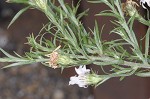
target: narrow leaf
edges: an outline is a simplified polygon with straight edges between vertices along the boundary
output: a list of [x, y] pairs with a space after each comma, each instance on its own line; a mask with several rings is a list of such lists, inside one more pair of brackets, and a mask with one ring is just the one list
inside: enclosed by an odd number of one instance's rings
[[147, 72], [143, 73], [138, 73], [135, 75], [142, 77], [150, 77], [150, 72]]
[[19, 11], [14, 17], [11, 21], [7, 28], [9, 28], [16, 20], [20, 15], [30, 8], [30, 6], [29, 6], [27, 7], [26, 7]]
[[13, 56], [7, 53], [7, 52], [0, 48], [0, 51], [8, 57], [11, 58], [17, 58]]
[[149, 44], [150, 40], [149, 42], [150, 38], [150, 27], [149, 27], [146, 34], [145, 43], [145, 56], [146, 60], [149, 52], [149, 47], [150, 45]]

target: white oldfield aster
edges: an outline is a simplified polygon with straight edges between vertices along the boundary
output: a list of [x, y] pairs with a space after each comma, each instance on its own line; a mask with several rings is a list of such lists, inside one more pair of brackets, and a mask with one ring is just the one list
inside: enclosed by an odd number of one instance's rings
[[146, 2], [147, 4], [150, 8], [150, 0], [140, 0], [140, 5], [141, 3], [142, 7], [146, 9], [146, 7], [144, 5]]
[[86, 69], [86, 66], [85, 65], [81, 65], [81, 66], [78, 67], [80, 68], [75, 68], [76, 74], [77, 72], [78, 76], [75, 75], [75, 76], [70, 77], [69, 85], [73, 85], [76, 84], [80, 87], [88, 88], [86, 87], [88, 87], [88, 83], [87, 76], [89, 75], [90, 71], [90, 69]]

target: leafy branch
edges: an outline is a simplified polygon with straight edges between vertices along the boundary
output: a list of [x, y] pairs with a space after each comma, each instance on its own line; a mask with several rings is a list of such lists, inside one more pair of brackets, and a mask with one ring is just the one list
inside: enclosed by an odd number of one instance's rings
[[[31, 46], [29, 52], [26, 52], [24, 56], [20, 56], [16, 52], [14, 56], [11, 55], [2, 49], [0, 49], [1, 51], [6, 57], [0, 58], [0, 62], [9, 62], [10, 64], [2, 68], [6, 68], [16, 66], [20, 66], [22, 65], [35, 63], [39, 62], [46, 66], [54, 68], [63, 68], [61, 69], [82, 65], [88, 65], [92, 64], [103, 67], [107, 66], [111, 66], [111, 69], [107, 75], [104, 70], [104, 75], [96, 75], [94, 72], [92, 77], [94, 80], [97, 76], [99, 79], [94, 82], [96, 86], [109, 79], [115, 77], [124, 77], [134, 75], [134, 74], [138, 76], [145, 77], [150, 76], [149, 70], [150, 66], [149, 51], [149, 43], [150, 29], [149, 27], [145, 36], [145, 52], [143, 53], [140, 48], [141, 46], [138, 42], [137, 38], [133, 29], [135, 19], [144, 25], [150, 26], [150, 21], [143, 18], [140, 14], [135, 7], [134, 2], [128, 2], [128, 0], [124, 3], [125, 5], [124, 7], [120, 0], [90, 0], [87, 2], [94, 3], [102, 3], [107, 5], [111, 9], [102, 11], [95, 16], [106, 16], [115, 17], [115, 20], [110, 22], [114, 24], [115, 28], [109, 32], [114, 33], [120, 36], [122, 38], [111, 41], [104, 41], [101, 39], [101, 35], [103, 32], [104, 26], [100, 29], [97, 22], [95, 20], [95, 25], [93, 29], [86, 30], [81, 21], [80, 22], [80, 18], [87, 14], [89, 9], [86, 10], [79, 14], [76, 14], [79, 6], [79, 2], [76, 6], [73, 5], [71, 6], [64, 2], [64, 0], [57, 0], [58, 4], [57, 5], [55, 0], [20, 0], [22, 1], [16, 0], [8, 0], [8, 2], [23, 3], [29, 6], [19, 11], [13, 19], [8, 27], [25, 11], [30, 8], [34, 8], [39, 10], [43, 12], [47, 17], [49, 21], [35, 38], [33, 34], [27, 38], [28, 40], [27, 44]], [[127, 45], [132, 52], [128, 52], [124, 46]], [[128, 20], [125, 16], [125, 13], [128, 13], [130, 18]], [[46, 38], [44, 34], [51, 35], [51, 38]], [[46, 31], [46, 33], [42, 33], [42, 31]], [[103, 80], [99, 78], [102, 76]], [[91, 85], [91, 79], [90, 82]]]

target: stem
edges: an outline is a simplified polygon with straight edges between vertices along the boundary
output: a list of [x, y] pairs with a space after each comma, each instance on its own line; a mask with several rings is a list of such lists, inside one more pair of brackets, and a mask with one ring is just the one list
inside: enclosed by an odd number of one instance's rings
[[[104, 75], [104, 77], [111, 77], [109, 78], [116, 77], [125, 77], [130, 76], [134, 74], [136, 72], [137, 68], [133, 69], [132, 71], [130, 70], [129, 69], [129, 73], [123, 74], [113, 73], [108, 75]], [[100, 74], [100, 76], [101, 76], [101, 75]]]
[[[113, 64], [118, 64], [119, 65], [131, 67], [144, 68], [149, 69], [150, 67], [150, 65], [149, 64], [139, 63], [131, 62], [124, 60], [120, 60], [123, 62], [119, 63], [119, 60], [118, 60], [114, 58], [112, 58], [108, 56], [102, 56], [98, 57], [94, 56], [89, 56], [91, 60], [93, 63], [94, 65], [94, 62], [101, 61], [100, 63], [103, 62], [108, 63], [113, 62], [117, 62]], [[84, 59], [86, 57], [78, 55], [77, 57], [80, 58]]]
[[[150, 65], [148, 64], [137, 63], [126, 61], [124, 59], [123, 63], [119, 64], [120, 65], [133, 67], [144, 68], [150, 68]], [[116, 59], [110, 57], [104, 56], [105, 57], [101, 56], [103, 57], [98, 58], [100, 57], [93, 57], [94, 60], [99, 60], [105, 62], [109, 62], [116, 61]], [[119, 61], [119, 60], [118, 59], [118, 61]]]

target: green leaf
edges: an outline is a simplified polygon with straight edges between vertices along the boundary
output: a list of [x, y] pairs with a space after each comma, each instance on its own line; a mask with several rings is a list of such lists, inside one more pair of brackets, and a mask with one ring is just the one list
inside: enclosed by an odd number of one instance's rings
[[28, 0], [8, 0], [5, 2], [12, 3], [28, 3], [30, 1]]
[[0, 48], [0, 51], [5, 55], [10, 58], [17, 58], [13, 56], [8, 53], [7, 52]]
[[104, 78], [103, 79], [103, 80], [99, 82], [99, 83], [95, 85], [95, 88], [103, 83], [109, 79], [110, 79], [110, 77], [106, 77]]
[[145, 43], [145, 56], [146, 60], [149, 52], [149, 48], [150, 44], [149, 46], [150, 38], [150, 27], [149, 27], [146, 34]]
[[84, 16], [88, 14], [86, 13], [90, 10], [88, 9], [83, 12], [77, 15], [77, 18], [78, 20]]
[[125, 79], [125, 76], [122, 76], [122, 78], [121, 76], [119, 80], [121, 81]]
[[150, 72], [144, 72], [146, 73], [142, 72], [144, 73], [140, 73], [134, 74], [141, 77], [150, 77]]
[[103, 10], [105, 11], [101, 11], [98, 15], [97, 13], [96, 16], [111, 16], [116, 18], [121, 19], [120, 15], [117, 13], [110, 10]]
[[91, 0], [93, 1], [89, 0], [88, 1], [88, 2], [93, 3], [107, 3], [109, 1], [105, 0]]
[[20, 15], [30, 8], [30, 6], [29, 6], [27, 7], [26, 7], [20, 10], [14, 17], [10, 23], [7, 28], [8, 28], [15, 22], [17, 18], [19, 18]]
[[103, 54], [103, 47], [100, 35], [102, 34], [102, 29], [103, 31], [104, 25], [101, 30], [100, 32], [99, 29], [98, 24], [95, 20], [95, 23], [94, 32], [93, 32], [96, 45], [98, 48], [101, 55]]
[[3, 69], [13, 67], [18, 66], [22, 66], [26, 64], [30, 64], [34, 62], [16, 62], [18, 63], [13, 63], [9, 65], [5, 66], [0, 69]]

